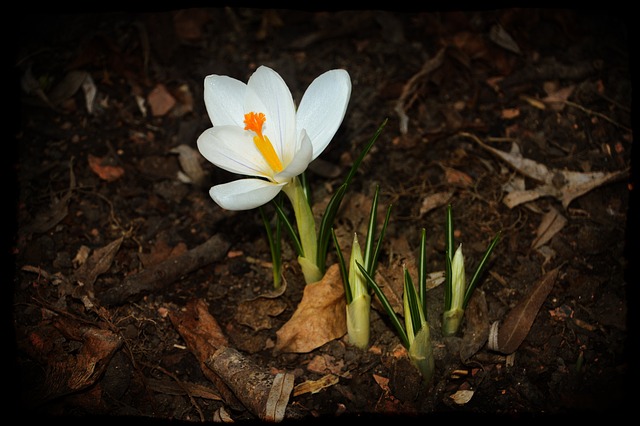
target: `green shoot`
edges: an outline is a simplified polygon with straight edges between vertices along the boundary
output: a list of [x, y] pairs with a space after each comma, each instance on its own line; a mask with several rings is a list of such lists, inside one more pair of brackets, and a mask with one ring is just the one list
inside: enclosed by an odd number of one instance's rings
[[363, 349], [369, 345], [369, 332], [370, 326], [369, 321], [371, 292], [367, 283], [359, 270], [359, 265], [364, 264], [369, 275], [374, 276], [381, 245], [390, 216], [391, 204], [388, 208], [377, 242], [375, 240], [375, 230], [377, 223], [377, 212], [379, 188], [377, 185], [372, 204], [369, 219], [366, 243], [362, 251], [356, 234], [354, 234], [349, 266], [347, 269], [343, 255], [333, 228], [331, 228], [331, 233], [338, 257], [342, 279], [345, 291], [345, 296], [347, 307], [347, 328], [350, 343]]
[[426, 231], [422, 228], [420, 245], [419, 276], [418, 291], [415, 287], [407, 268], [403, 266], [404, 284], [403, 300], [404, 304], [404, 326], [393, 309], [386, 296], [374, 279], [362, 265], [358, 264], [359, 268], [369, 285], [374, 291], [388, 315], [403, 345], [408, 351], [410, 359], [419, 371], [426, 383], [430, 382], [433, 377], [435, 365], [428, 321], [426, 317]]
[[464, 259], [461, 243], [455, 252], [453, 252], [454, 242], [454, 235], [453, 218], [451, 205], [447, 206], [445, 231], [446, 235], [445, 274], [445, 287], [444, 306], [442, 330], [444, 336], [454, 336], [458, 331], [462, 322], [464, 312], [486, 266], [488, 260], [499, 240], [501, 236], [501, 231], [496, 234], [486, 250], [473, 276], [467, 286], [465, 270]]

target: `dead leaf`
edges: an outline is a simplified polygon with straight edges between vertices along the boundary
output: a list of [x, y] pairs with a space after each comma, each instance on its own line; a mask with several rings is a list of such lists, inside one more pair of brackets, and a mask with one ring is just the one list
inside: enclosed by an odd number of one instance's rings
[[183, 242], [178, 243], [175, 247], [170, 247], [165, 240], [161, 238], [156, 243], [151, 249], [150, 253], [139, 253], [138, 256], [144, 268], [148, 268], [158, 264], [170, 258], [179, 256], [188, 251], [187, 245]]
[[448, 191], [444, 192], [441, 192], [427, 196], [422, 201], [419, 213], [421, 216], [433, 210], [442, 206], [446, 205], [451, 198], [454, 192], [452, 191]]
[[322, 355], [317, 355], [311, 360], [307, 366], [307, 370], [313, 372], [322, 374], [327, 372], [347, 378], [351, 377], [349, 373], [343, 374], [343, 370], [345, 366], [345, 362], [341, 359], [337, 361], [333, 356], [326, 354]]
[[49, 102], [53, 105], [59, 105], [76, 94], [81, 87], [85, 96], [85, 105], [90, 115], [93, 111], [93, 107], [97, 91], [96, 87], [90, 74], [85, 71], [74, 70], [67, 73], [63, 79], [54, 87], [48, 95]]
[[536, 232], [536, 237], [532, 243], [532, 248], [537, 249], [544, 245], [567, 224], [567, 219], [555, 208], [551, 207], [548, 212], [544, 215], [540, 224]]
[[416, 74], [411, 77], [404, 87], [401, 95], [398, 100], [394, 109], [398, 115], [400, 124], [399, 125], [401, 135], [407, 134], [408, 128], [409, 118], [406, 113], [411, 107], [416, 98], [415, 93], [419, 88], [421, 81], [442, 65], [446, 48], [441, 48], [434, 57], [429, 58], [423, 65], [421, 69]]
[[200, 299], [194, 299], [188, 303], [184, 310], [169, 312], [169, 318], [174, 326], [185, 341], [189, 349], [202, 364], [209, 359], [218, 348], [228, 346], [228, 340], [215, 318], [209, 312], [208, 306]]
[[291, 319], [276, 332], [277, 340], [274, 350], [278, 352], [285, 352], [304, 353], [312, 351], [330, 341], [346, 335], [346, 305], [343, 286], [338, 265], [334, 263], [327, 271], [322, 280], [305, 286], [303, 296]]
[[458, 390], [453, 394], [449, 396], [457, 405], [463, 405], [469, 402], [473, 396], [475, 391], [471, 390]]
[[293, 393], [293, 397], [308, 393], [314, 394], [324, 389], [339, 383], [339, 376], [332, 374], [328, 374], [317, 380], [308, 380], [304, 382], [300, 383], [294, 387]]
[[89, 165], [92, 171], [97, 174], [100, 178], [108, 182], [112, 182], [120, 178], [124, 175], [124, 171], [123, 167], [104, 164], [104, 159], [99, 157], [94, 156], [89, 153], [88, 158]]
[[553, 110], [559, 111], [563, 109], [567, 101], [573, 92], [576, 87], [572, 85], [554, 91], [550, 93], [541, 101], [550, 106]]
[[75, 174], [73, 170], [73, 158], [71, 158], [69, 162], [69, 187], [65, 194], [60, 198], [52, 197], [52, 201], [48, 209], [38, 213], [30, 223], [25, 227], [24, 231], [28, 233], [44, 233], [51, 229], [66, 217], [68, 213], [68, 208], [71, 197], [76, 186], [76, 181]]
[[520, 115], [520, 110], [517, 108], [507, 108], [502, 110], [501, 115], [502, 118], [507, 120], [519, 117]]
[[94, 250], [93, 254], [74, 272], [74, 280], [83, 285], [88, 293], [90, 298], [93, 298], [93, 286], [98, 276], [108, 271], [123, 241], [124, 237], [121, 237], [101, 248]]
[[473, 185], [473, 179], [467, 174], [458, 170], [451, 168], [442, 166], [445, 172], [445, 179], [447, 183], [463, 187], [469, 187]]
[[30, 354], [42, 367], [44, 375], [44, 383], [29, 396], [34, 408], [38, 404], [65, 395], [85, 389], [95, 384], [99, 380], [109, 363], [112, 357], [122, 344], [121, 337], [111, 331], [89, 326], [81, 321], [63, 316], [59, 316], [54, 323], [41, 326], [35, 330], [25, 339], [19, 342], [20, 348]]
[[201, 165], [202, 155], [195, 149], [185, 144], [181, 144], [174, 148], [169, 152], [178, 154], [178, 158], [184, 177], [179, 173], [178, 178], [185, 183], [193, 183], [199, 186], [203, 183], [205, 176], [204, 170]]
[[286, 309], [287, 305], [285, 301], [275, 298], [260, 297], [252, 300], [243, 301], [239, 304], [234, 317], [238, 323], [249, 327], [256, 331], [273, 328], [273, 318], [281, 314]]
[[516, 351], [527, 335], [541, 307], [551, 290], [556, 280], [560, 267], [558, 267], [546, 273], [542, 278], [538, 280], [530, 290], [517, 305], [512, 308], [502, 321], [497, 321], [492, 324], [488, 340], [488, 348], [495, 351], [505, 354], [510, 354]]
[[489, 37], [491, 41], [492, 41], [501, 47], [514, 53], [520, 55], [522, 53], [518, 45], [508, 32], [504, 28], [501, 24], [494, 24], [490, 29]]
[[162, 84], [158, 84], [147, 96], [147, 102], [149, 103], [153, 116], [163, 116], [167, 114], [176, 104], [176, 100], [171, 93], [167, 90], [166, 86]]
[[565, 209], [576, 198], [602, 185], [625, 177], [629, 173], [629, 168], [609, 173], [603, 172], [591, 172], [587, 173], [570, 171], [558, 169], [550, 169], [545, 165], [526, 158], [521, 155], [518, 145], [513, 143], [510, 153], [495, 149], [485, 144], [478, 138], [468, 133], [462, 135], [472, 138], [486, 150], [492, 153], [510, 165], [517, 171], [542, 183], [538, 187], [528, 190], [514, 190], [504, 197], [503, 201], [510, 209], [524, 202], [531, 201], [544, 196], [551, 196], [561, 201]]

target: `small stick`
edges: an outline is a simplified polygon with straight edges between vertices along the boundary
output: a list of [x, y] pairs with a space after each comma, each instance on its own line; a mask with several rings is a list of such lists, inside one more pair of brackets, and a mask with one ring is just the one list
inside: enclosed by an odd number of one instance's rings
[[174, 282], [182, 276], [221, 259], [227, 252], [230, 246], [220, 235], [216, 234], [200, 245], [177, 257], [168, 259], [158, 264], [125, 278], [121, 283], [105, 291], [99, 298], [102, 304], [106, 306], [122, 304], [130, 299], [144, 294], [158, 291]]

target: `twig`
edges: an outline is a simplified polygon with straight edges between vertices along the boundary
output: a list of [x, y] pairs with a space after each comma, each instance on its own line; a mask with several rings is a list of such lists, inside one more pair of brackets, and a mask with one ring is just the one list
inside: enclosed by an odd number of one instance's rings
[[174, 282], [182, 276], [223, 258], [231, 245], [220, 236], [216, 234], [204, 243], [177, 257], [168, 259], [161, 263], [153, 266], [133, 275], [128, 276], [119, 284], [105, 291], [99, 298], [102, 304], [106, 306], [121, 304], [142, 294], [160, 291], [166, 286]]
[[620, 128], [631, 133], [633, 131], [629, 128], [619, 123], [605, 115], [596, 111], [591, 110], [569, 100], [565, 100], [564, 103], [568, 105], [578, 109], [590, 115], [593, 115], [599, 117]]

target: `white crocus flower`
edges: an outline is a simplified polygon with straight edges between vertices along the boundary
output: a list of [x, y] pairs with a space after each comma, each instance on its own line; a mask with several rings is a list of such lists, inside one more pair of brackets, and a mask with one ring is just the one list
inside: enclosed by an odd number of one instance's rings
[[230, 210], [246, 210], [256, 208], [270, 201], [297, 176], [304, 172], [310, 163], [323, 152], [337, 131], [344, 117], [351, 92], [350, 75], [344, 70], [337, 69], [326, 72], [315, 79], [305, 92], [297, 109], [290, 91], [279, 74], [266, 66], [260, 66], [249, 79], [247, 84], [228, 76], [216, 75], [206, 76], [204, 84], [204, 101], [213, 126], [202, 133], [197, 142], [198, 148], [202, 155], [213, 164], [232, 173], [247, 176], [247, 178], [213, 186], [209, 192], [214, 201], [223, 208]]

